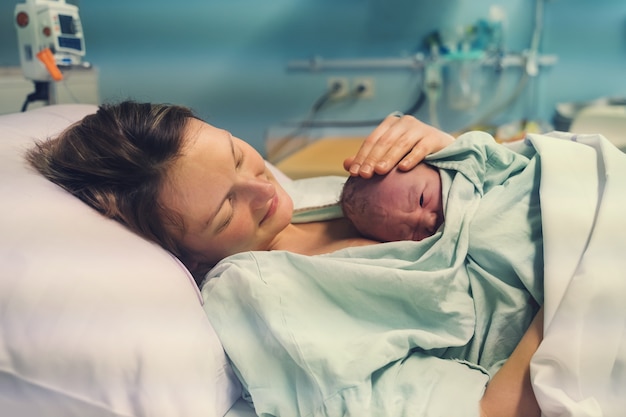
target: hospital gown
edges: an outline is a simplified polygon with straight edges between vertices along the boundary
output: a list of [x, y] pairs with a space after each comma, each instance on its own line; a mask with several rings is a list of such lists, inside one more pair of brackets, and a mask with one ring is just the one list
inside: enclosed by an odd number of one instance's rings
[[344, 249], [327, 255], [305, 256], [283, 251], [241, 253], [225, 259], [210, 272], [202, 289], [205, 309], [246, 392], [260, 416], [478, 416], [478, 404], [490, 376], [496, 372], [518, 342], [541, 303], [541, 228], [538, 195], [538, 166], [532, 155], [521, 155], [496, 144], [490, 136], [474, 132], [458, 139], [454, 144], [428, 159], [440, 169], [444, 194], [445, 224], [436, 234], [420, 242], [396, 242]]

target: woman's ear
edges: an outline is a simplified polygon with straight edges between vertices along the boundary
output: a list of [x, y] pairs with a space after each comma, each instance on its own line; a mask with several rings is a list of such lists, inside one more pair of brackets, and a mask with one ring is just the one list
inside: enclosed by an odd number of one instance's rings
[[191, 257], [184, 257], [186, 258], [182, 259], [181, 260], [186, 267], [192, 272], [198, 269], [200, 262], [196, 260], [192, 260]]
[[205, 276], [214, 265], [213, 263], [203, 262], [196, 260], [186, 260], [182, 262], [188, 269], [191, 273], [195, 280], [198, 285], [201, 285], [202, 281], [203, 281]]
[[204, 279], [204, 276], [208, 273], [211, 268], [215, 266], [215, 262], [210, 262], [205, 258], [197, 254], [190, 253], [186, 251], [181, 251], [184, 252], [180, 254], [179, 259], [190, 272], [193, 276], [197, 284], [200, 285]]
[[179, 259], [183, 264], [191, 273], [195, 275], [194, 271], [196, 271], [200, 265], [200, 261], [196, 259], [191, 255], [183, 253], [178, 256]]
[[198, 287], [202, 288], [201, 287], [204, 281], [206, 276], [212, 267], [205, 264], [200, 266], [196, 269], [192, 271], [191, 272], [195, 282], [197, 283]]

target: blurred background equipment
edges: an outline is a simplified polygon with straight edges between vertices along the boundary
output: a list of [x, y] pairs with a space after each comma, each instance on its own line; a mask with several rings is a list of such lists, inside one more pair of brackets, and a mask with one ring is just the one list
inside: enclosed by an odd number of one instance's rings
[[50, 83], [63, 80], [63, 70], [78, 66], [89, 65], [82, 62], [85, 52], [85, 45], [82, 27], [77, 6], [69, 4], [64, 0], [25, 0], [25, 3], [18, 3], [15, 8], [15, 22], [17, 33], [20, 63], [24, 76], [35, 83], [35, 91], [27, 96], [22, 108], [24, 112], [30, 102], [42, 100], [48, 102], [50, 98]]

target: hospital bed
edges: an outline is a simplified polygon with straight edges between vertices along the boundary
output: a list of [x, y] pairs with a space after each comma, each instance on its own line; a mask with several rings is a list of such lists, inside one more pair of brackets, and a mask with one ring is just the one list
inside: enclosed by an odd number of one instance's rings
[[1, 196], [0, 236], [0, 414], [8, 416], [159, 416], [248, 417], [254, 415], [253, 410], [239, 399], [240, 389], [227, 362], [222, 348], [203, 311], [200, 294], [189, 272], [175, 259], [159, 247], [136, 236], [115, 222], [107, 220], [29, 168], [23, 159], [23, 152], [37, 140], [53, 135], [97, 108], [90, 105], [57, 105], [0, 117], [0, 192]]
[[[2, 199], [0, 218], [0, 409], [5, 416], [164, 416], [247, 417], [256, 415], [241, 398], [241, 390], [220, 343], [203, 310], [201, 296], [189, 272], [174, 257], [156, 245], [134, 235], [117, 222], [106, 219], [28, 167], [22, 156], [35, 140], [53, 136], [73, 122], [96, 110], [92, 105], [58, 105], [0, 117], [0, 192]], [[546, 145], [546, 160], [556, 156], [561, 162], [552, 165], [551, 190], [542, 194], [542, 200], [561, 199], [545, 214], [552, 226], [546, 229], [546, 274], [558, 277], [546, 287], [546, 335], [533, 366], [535, 388], [547, 415], [619, 415], [626, 407], [623, 397], [626, 387], [626, 312], [622, 306], [626, 297], [625, 263], [623, 255], [626, 244], [626, 217], [622, 216], [626, 200], [626, 155], [613, 151], [603, 139], [592, 138], [580, 154], [578, 144], [572, 142], [563, 148]], [[573, 232], [571, 224], [583, 224], [586, 228]], [[276, 170], [283, 182], [293, 181]], [[576, 177], [576, 184], [566, 181], [567, 176]], [[593, 198], [581, 201], [581, 193]], [[573, 209], [582, 202], [585, 208]]]

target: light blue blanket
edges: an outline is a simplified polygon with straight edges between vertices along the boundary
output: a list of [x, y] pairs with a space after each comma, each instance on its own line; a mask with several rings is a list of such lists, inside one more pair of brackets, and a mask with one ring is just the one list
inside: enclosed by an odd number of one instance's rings
[[496, 371], [516, 345], [536, 311], [542, 292], [541, 226], [538, 196], [538, 164], [530, 151], [526, 156], [496, 144], [487, 134], [475, 133], [463, 136], [445, 150], [429, 158], [429, 162], [440, 168], [444, 191], [445, 224], [435, 235], [420, 242], [398, 242], [346, 249], [327, 255], [309, 257], [281, 251], [244, 253], [227, 258], [211, 271], [202, 290], [205, 301], [204, 307], [259, 415], [264, 416], [478, 416], [478, 403], [490, 374]]

